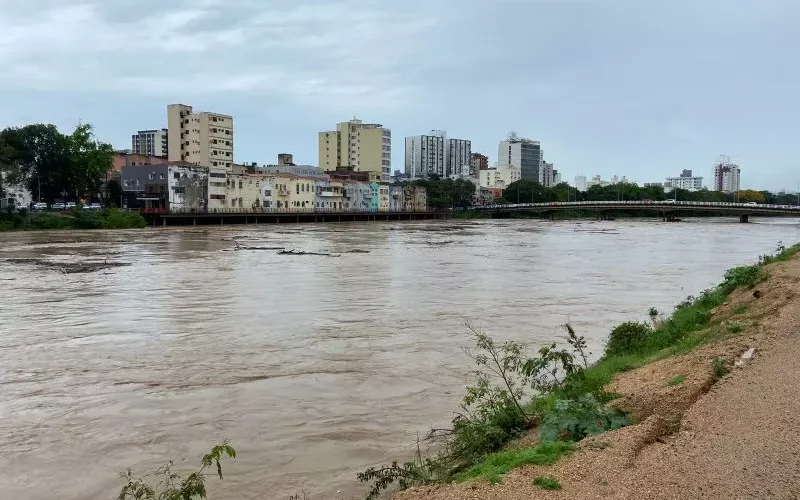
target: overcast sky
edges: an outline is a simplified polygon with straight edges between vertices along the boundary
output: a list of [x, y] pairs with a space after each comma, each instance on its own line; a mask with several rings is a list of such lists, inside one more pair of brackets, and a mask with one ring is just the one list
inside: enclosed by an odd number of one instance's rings
[[130, 134], [139, 129], [166, 127], [166, 104], [176, 102], [235, 116], [235, 161], [274, 162], [277, 152], [293, 152], [297, 162], [317, 164], [317, 133], [355, 116], [393, 129], [393, 169], [403, 169], [404, 137], [443, 128], [452, 137], [472, 139], [472, 148], [496, 160], [498, 142], [510, 131], [542, 141], [546, 157], [571, 182], [576, 174], [626, 175], [642, 184], [691, 168], [708, 178], [715, 158], [725, 152], [742, 167], [742, 188], [797, 190], [800, 171], [800, 0], [211, 0], [0, 0], [0, 126], [49, 121], [67, 129], [80, 121], [94, 123], [98, 136], [118, 148], [130, 148]]

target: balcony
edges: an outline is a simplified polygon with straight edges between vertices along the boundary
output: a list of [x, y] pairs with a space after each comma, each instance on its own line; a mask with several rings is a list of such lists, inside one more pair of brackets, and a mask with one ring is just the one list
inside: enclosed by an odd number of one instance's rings
[[317, 193], [318, 196], [323, 197], [333, 197], [337, 196], [337, 194], [331, 191], [324, 191]]

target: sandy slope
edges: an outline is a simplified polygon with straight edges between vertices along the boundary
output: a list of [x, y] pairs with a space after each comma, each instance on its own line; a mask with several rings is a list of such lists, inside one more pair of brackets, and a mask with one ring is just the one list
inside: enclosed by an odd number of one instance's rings
[[[746, 334], [695, 351], [689, 354], [660, 361], [617, 377], [612, 389], [625, 395], [619, 403], [639, 418], [641, 423], [582, 442], [575, 454], [551, 467], [530, 466], [509, 473], [499, 485], [479, 483], [420, 488], [400, 493], [394, 498], [403, 500], [506, 499], [800, 499], [800, 258], [771, 266], [771, 280], [757, 287], [760, 297], [754, 298], [752, 289], [735, 292], [729, 304], [720, 308], [719, 314], [726, 314], [737, 305], [749, 304], [749, 311], [740, 318]], [[757, 349], [755, 358], [717, 382], [712, 375], [711, 358], [721, 355], [732, 361], [751, 346]], [[533, 477], [545, 474], [557, 477], [564, 489], [554, 492], [541, 490], [532, 485]], [[677, 374], [687, 374], [686, 382], [673, 388], [665, 383]]]

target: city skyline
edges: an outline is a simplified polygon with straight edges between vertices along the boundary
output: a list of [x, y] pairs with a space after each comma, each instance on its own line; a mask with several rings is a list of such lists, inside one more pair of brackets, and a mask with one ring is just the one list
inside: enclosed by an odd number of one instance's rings
[[[0, 86], [7, 98], [0, 112], [3, 127], [48, 121], [66, 129], [80, 122], [94, 124], [100, 139], [124, 149], [136, 130], [164, 127], [163, 104], [181, 101], [236, 117], [237, 128], [236, 162], [260, 161], [291, 150], [299, 163], [316, 164], [318, 132], [354, 115], [390, 128], [397, 139], [437, 127], [472, 141], [472, 150], [492, 156], [509, 129], [541, 142], [565, 180], [582, 173], [615, 173], [647, 183], [688, 167], [708, 178], [713, 159], [724, 153], [743, 166], [741, 184], [756, 189], [797, 189], [800, 163], [791, 151], [800, 122], [798, 70], [786, 63], [800, 39], [791, 27], [800, 14], [800, 4], [782, 0], [728, 2], [725, 9], [684, 0], [648, 5], [627, 0], [480, 3], [445, 0], [432, 5], [415, 1], [401, 5], [355, 0], [305, 3], [276, 2], [268, 7], [243, 1], [178, 1], [166, 8], [148, 0], [131, 4], [92, 1], [66, 6], [54, 0], [12, 5], [0, 23], [0, 57], [8, 68]], [[403, 169], [403, 147], [394, 147], [391, 170]], [[529, 68], [518, 65], [519, 55], [508, 47], [528, 47]], [[467, 37], [460, 31], [467, 25], [482, 25], [481, 36]], [[219, 69], [207, 71], [210, 52], [220, 53]], [[474, 71], [479, 68], [515, 67], [515, 72]], [[541, 30], [525, 29], [531, 17], [540, 20]], [[137, 57], [148, 50], [159, 57]]]

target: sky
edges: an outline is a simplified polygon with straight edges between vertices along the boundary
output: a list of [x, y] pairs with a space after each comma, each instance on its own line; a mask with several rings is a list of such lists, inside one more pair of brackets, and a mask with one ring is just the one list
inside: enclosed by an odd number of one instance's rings
[[403, 169], [404, 137], [442, 128], [451, 137], [471, 139], [473, 152], [483, 152], [496, 162], [498, 143], [511, 131], [541, 141], [546, 156], [570, 183], [576, 175], [623, 175], [638, 182], [660, 182], [687, 167], [709, 179], [715, 160], [725, 153], [742, 168], [742, 188], [798, 190], [800, 177], [800, 45], [800, 3], [796, 0], [247, 0], [0, 0], [0, 128], [47, 121], [67, 130], [80, 122], [93, 124], [99, 138], [121, 149], [130, 147], [130, 135], [140, 129], [166, 127], [166, 104], [177, 103], [235, 116], [235, 162], [274, 163], [279, 152], [293, 152], [296, 163], [317, 164], [317, 133], [354, 117], [393, 129], [392, 170]]

